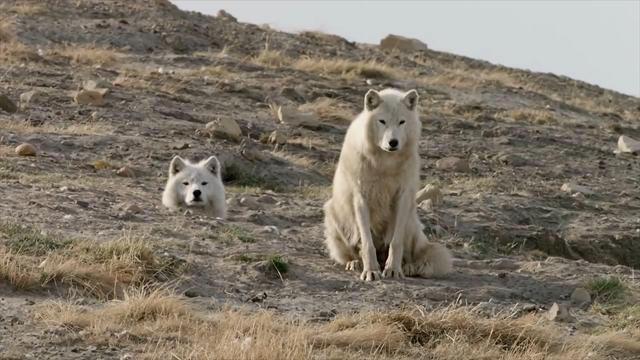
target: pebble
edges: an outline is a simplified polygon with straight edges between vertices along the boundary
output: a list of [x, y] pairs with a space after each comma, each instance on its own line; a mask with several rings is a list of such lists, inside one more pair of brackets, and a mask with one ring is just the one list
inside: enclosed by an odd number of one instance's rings
[[206, 124], [205, 128], [205, 132], [211, 136], [231, 140], [237, 142], [241, 141], [242, 132], [240, 127], [236, 121], [230, 118], [220, 118], [222, 119], [217, 119]]
[[24, 156], [36, 156], [37, 152], [35, 147], [31, 144], [27, 143], [22, 143], [24, 144], [21, 144], [15, 148], [15, 152], [17, 155]]
[[470, 169], [469, 160], [463, 159], [456, 157], [446, 157], [441, 159], [437, 160], [435, 165], [437, 169], [446, 171], [459, 172], [468, 172], [472, 169]]
[[135, 176], [135, 172], [134, 171], [131, 167], [127, 166], [122, 166], [124, 167], [119, 168], [116, 172], [117, 175], [123, 177], [133, 177]]

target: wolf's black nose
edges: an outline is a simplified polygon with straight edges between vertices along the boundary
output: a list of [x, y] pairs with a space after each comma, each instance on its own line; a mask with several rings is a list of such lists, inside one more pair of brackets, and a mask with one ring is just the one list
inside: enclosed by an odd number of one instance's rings
[[201, 191], [199, 190], [195, 190], [194, 189], [193, 194], [196, 199], [200, 198], [201, 194]]
[[397, 139], [393, 139], [389, 141], [389, 145], [392, 149], [393, 148], [397, 147], [399, 142], [398, 141]]

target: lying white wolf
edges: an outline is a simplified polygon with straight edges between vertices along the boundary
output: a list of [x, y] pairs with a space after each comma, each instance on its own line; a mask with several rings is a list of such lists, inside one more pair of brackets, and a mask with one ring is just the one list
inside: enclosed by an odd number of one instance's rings
[[169, 177], [163, 195], [162, 202], [166, 207], [174, 209], [181, 207], [198, 208], [215, 217], [225, 218], [226, 214], [225, 191], [222, 181], [220, 163], [214, 155], [197, 163], [193, 163], [176, 155], [171, 162], [169, 172]]
[[[421, 123], [417, 112], [418, 95], [415, 89], [405, 93], [394, 89], [386, 89], [382, 91], [369, 90], [365, 97], [365, 109], [351, 124], [346, 134], [333, 182], [332, 198], [324, 204], [326, 240], [330, 255], [335, 261], [346, 266], [347, 270], [362, 270], [361, 279], [369, 281], [382, 277], [402, 279], [405, 275], [426, 277], [446, 274], [452, 270], [452, 260], [447, 248], [440, 244], [429, 242], [422, 231], [423, 227], [417, 215], [415, 199], [418, 188], [420, 160], [418, 153], [418, 144], [421, 131]], [[380, 264], [384, 264], [384, 271], [380, 273]]]

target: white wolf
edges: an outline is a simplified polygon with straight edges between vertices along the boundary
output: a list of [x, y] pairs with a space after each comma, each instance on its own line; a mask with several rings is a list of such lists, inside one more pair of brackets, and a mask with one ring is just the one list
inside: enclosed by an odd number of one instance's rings
[[[346, 134], [333, 182], [332, 198], [324, 204], [326, 241], [331, 257], [349, 270], [362, 270], [361, 279], [367, 281], [375, 280], [381, 277], [400, 278], [406, 276], [434, 276], [446, 274], [452, 270], [452, 257], [444, 245], [429, 242], [422, 231], [423, 227], [417, 215], [415, 199], [419, 183], [419, 165], [418, 143], [421, 131], [421, 124], [417, 110], [418, 94], [414, 89], [405, 93], [394, 89], [386, 89], [382, 91], [369, 90], [365, 96], [364, 109], [351, 124]], [[380, 264], [384, 264], [384, 271], [380, 273]]]
[[163, 195], [162, 202], [166, 207], [174, 209], [184, 206], [191, 208], [199, 208], [215, 217], [225, 218], [226, 214], [225, 192], [221, 177], [221, 172], [220, 163], [214, 155], [197, 163], [193, 163], [176, 155], [171, 162], [169, 170], [169, 177]]

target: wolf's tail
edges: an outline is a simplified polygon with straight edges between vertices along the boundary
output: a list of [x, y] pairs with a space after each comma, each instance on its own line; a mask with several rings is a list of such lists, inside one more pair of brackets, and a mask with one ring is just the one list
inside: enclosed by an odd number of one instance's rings
[[435, 277], [443, 276], [449, 273], [453, 270], [453, 262], [451, 254], [445, 246], [439, 243], [429, 242], [423, 233], [419, 232], [413, 255], [412, 257], [413, 261], [405, 263], [403, 267], [403, 271], [406, 276]]

